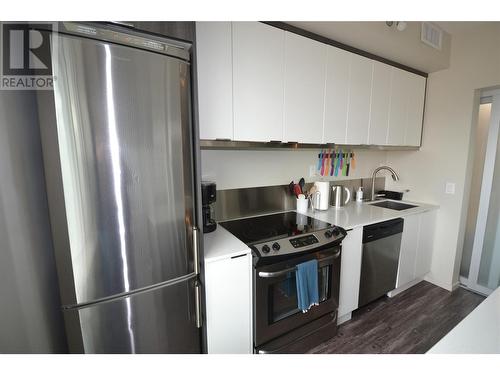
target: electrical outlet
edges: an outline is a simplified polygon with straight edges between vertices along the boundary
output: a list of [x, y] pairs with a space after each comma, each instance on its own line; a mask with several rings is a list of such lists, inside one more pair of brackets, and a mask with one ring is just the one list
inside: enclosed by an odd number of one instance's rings
[[447, 182], [446, 185], [445, 189], [445, 193], [448, 194], [454, 195], [455, 193], [455, 183]]
[[309, 177], [315, 177], [317, 176], [316, 165], [310, 165], [309, 168]]

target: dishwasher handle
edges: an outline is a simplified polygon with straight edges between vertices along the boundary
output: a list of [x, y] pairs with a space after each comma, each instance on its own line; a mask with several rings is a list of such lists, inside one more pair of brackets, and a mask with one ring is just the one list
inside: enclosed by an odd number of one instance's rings
[[403, 232], [404, 220], [401, 218], [391, 220], [366, 226], [363, 229], [363, 243], [371, 242], [376, 240], [394, 235]]

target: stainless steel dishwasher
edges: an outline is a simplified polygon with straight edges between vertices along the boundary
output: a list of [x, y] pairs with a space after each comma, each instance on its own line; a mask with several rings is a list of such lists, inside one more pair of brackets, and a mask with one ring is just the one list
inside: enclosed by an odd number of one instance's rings
[[391, 220], [363, 227], [363, 248], [360, 285], [359, 302], [360, 307], [382, 296], [395, 288], [396, 283], [402, 234], [404, 220], [401, 218]]

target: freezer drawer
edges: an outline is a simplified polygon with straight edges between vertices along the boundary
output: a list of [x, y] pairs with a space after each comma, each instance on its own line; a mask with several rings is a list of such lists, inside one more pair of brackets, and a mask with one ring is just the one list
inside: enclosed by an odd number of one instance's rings
[[195, 306], [194, 279], [189, 279], [180, 283], [130, 295], [125, 298], [116, 299], [91, 305], [85, 308], [64, 310], [65, 318], [68, 332], [70, 351], [76, 353], [201, 353], [199, 330], [196, 326], [195, 317]]

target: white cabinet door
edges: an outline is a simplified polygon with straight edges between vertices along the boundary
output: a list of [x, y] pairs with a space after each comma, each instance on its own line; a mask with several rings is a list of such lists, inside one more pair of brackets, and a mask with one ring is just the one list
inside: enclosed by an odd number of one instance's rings
[[373, 73], [373, 79], [371, 91], [371, 102], [370, 119], [368, 144], [379, 145], [383, 145], [387, 144], [387, 135], [389, 116], [389, 109], [391, 93], [391, 66], [375, 61], [374, 60]]
[[411, 146], [421, 146], [421, 137], [423, 121], [423, 115], [425, 96], [425, 92], [426, 78], [410, 73], [408, 73], [408, 90], [407, 113], [406, 131], [404, 144]]
[[348, 234], [342, 243], [341, 266], [338, 316], [340, 317], [353, 311], [358, 308], [359, 289], [362, 257], [362, 242], [363, 228], [359, 227], [347, 232]]
[[418, 246], [415, 269], [415, 278], [423, 277], [430, 271], [433, 252], [433, 246], [436, 217], [437, 211], [428, 211], [420, 215], [420, 225]]
[[285, 31], [259, 22], [233, 22], [233, 76], [234, 140], [241, 141], [261, 141], [266, 142], [274, 140], [281, 141], [283, 134], [284, 60], [284, 41]]
[[327, 45], [292, 33], [285, 32], [285, 69], [284, 124], [283, 141], [288, 142], [315, 143], [322, 143], [323, 133], [323, 120], [326, 66], [326, 53]]
[[420, 214], [404, 217], [404, 224], [401, 244], [399, 262], [396, 286], [397, 288], [406, 284], [414, 280], [415, 278], [415, 267], [418, 245], [419, 232]]
[[346, 144], [366, 144], [368, 140], [368, 128], [370, 116], [370, 107], [371, 91], [373, 68], [373, 60], [351, 53], [349, 94], [348, 115], [347, 123], [346, 140]]
[[200, 139], [233, 139], [232, 67], [231, 22], [196, 22], [196, 29], [197, 78], [198, 86], [198, 104], [200, 135]]
[[207, 336], [208, 354], [227, 354], [231, 353], [238, 354], [249, 354], [253, 353], [252, 324], [252, 262], [251, 253], [243, 256], [205, 263]]
[[325, 111], [323, 137], [323, 143], [336, 143], [345, 144], [346, 139], [347, 117], [349, 89], [350, 53], [332, 46], [327, 46], [327, 53], [326, 85], [325, 92]]
[[404, 145], [407, 119], [407, 109], [408, 87], [408, 73], [400, 69], [392, 68], [392, 81], [390, 98], [389, 121], [387, 140], [387, 144], [392, 145]]

